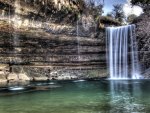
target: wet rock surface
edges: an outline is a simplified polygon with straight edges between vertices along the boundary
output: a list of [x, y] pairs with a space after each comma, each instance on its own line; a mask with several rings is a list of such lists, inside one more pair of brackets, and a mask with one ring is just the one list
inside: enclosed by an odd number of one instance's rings
[[[148, 9], [142, 14], [142, 15], [134, 20], [133, 23], [136, 24], [136, 34], [138, 42], [139, 50], [140, 59], [141, 65], [142, 73], [150, 73], [146, 70], [148, 70], [150, 66], [150, 57], [149, 59], [150, 53], [150, 29], [149, 31], [150, 27], [150, 10]], [[150, 75], [147, 75], [148, 78], [150, 78]], [[146, 7], [148, 8], [150, 7]]]

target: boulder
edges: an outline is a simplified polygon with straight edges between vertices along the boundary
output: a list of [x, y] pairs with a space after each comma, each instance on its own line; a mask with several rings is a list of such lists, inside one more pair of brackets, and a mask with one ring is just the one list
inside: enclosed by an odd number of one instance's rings
[[0, 71], [0, 75], [5, 75], [5, 72], [4, 71]]
[[5, 75], [4, 74], [0, 74], [0, 85], [1, 83], [4, 84], [2, 83], [7, 83], [7, 80]]
[[1, 81], [0, 79], [0, 87], [7, 87], [7, 80], [3, 80]]
[[9, 73], [8, 77], [7, 78], [8, 81], [19, 81], [18, 75], [15, 73]]
[[0, 64], [0, 71], [8, 71], [9, 69], [9, 65], [5, 64]]
[[22, 86], [26, 86], [30, 84], [30, 82], [28, 81], [9, 81], [7, 84], [7, 86], [17, 86], [15, 85]]
[[48, 80], [48, 77], [44, 76], [39, 76], [41, 77], [33, 77], [33, 81], [44, 81]]
[[23, 73], [22, 73], [18, 74], [18, 76], [19, 80], [24, 81], [30, 81], [30, 78], [26, 75], [28, 74]]
[[2, 83], [2, 85], [7, 83], [7, 73], [9, 69], [9, 66], [4, 64], [0, 64], [0, 87]]

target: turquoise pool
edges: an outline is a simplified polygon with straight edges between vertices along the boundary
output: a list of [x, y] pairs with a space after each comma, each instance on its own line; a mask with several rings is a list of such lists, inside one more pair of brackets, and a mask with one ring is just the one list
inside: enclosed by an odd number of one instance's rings
[[20, 86], [6, 87], [0, 88], [0, 113], [150, 113], [150, 80], [123, 80], [125, 81], [117, 80], [108, 80], [86, 81], [82, 80], [80, 81], [61, 81], [39, 82], [35, 82], [30, 84], [26, 86]]

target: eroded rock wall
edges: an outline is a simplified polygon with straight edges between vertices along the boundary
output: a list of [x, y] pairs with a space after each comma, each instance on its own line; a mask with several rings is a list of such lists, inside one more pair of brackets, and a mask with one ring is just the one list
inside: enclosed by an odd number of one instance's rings
[[[133, 23], [136, 24], [136, 35], [137, 37], [139, 50], [140, 60], [142, 72], [142, 74], [146, 75], [146, 77], [150, 77], [150, 72], [147, 70], [149, 70], [150, 66], [150, 10], [146, 10], [141, 16], [136, 19], [135, 19]], [[147, 73], [149, 72], [149, 74]]]
[[[53, 1], [50, 1], [46, 4], [46, 0], [44, 2], [40, 3], [41, 0], [36, 0], [40, 2], [35, 3], [29, 0], [0, 0], [0, 5], [3, 7], [0, 7], [0, 64], [9, 66], [9, 73], [1, 75], [1, 79], [5, 80], [5, 82], [27, 81], [34, 80], [36, 81], [58, 79], [56, 80], [69, 79], [94, 78], [105, 77], [107, 76], [106, 66], [105, 47], [104, 29], [99, 31], [98, 26], [91, 16], [82, 14], [78, 17], [79, 11], [80, 13], [83, 7], [72, 1], [68, 2], [61, 3], [61, 9], [59, 9], [59, 4], [57, 4]], [[65, 9], [69, 7], [71, 9]], [[47, 6], [45, 9], [45, 4]]]
[[[0, 53], [0, 64], [8, 64], [12, 69], [12, 73], [10, 77], [6, 77], [8, 81], [12, 80], [17, 81], [15, 80], [20, 80], [18, 75], [13, 76], [13, 73], [17, 73], [20, 77], [20, 73], [25, 73], [28, 77], [23, 78], [30, 78], [30, 80], [34, 80], [38, 81], [43, 80], [60, 79], [75, 79], [86, 78], [99, 77], [103, 77], [107, 75], [106, 70], [105, 48], [105, 44], [103, 39], [100, 34], [98, 38], [94, 37], [91, 32], [85, 32], [81, 25], [78, 25], [78, 30], [83, 30], [79, 32], [77, 30], [77, 26], [67, 27], [69, 26], [65, 27], [55, 24], [52, 25], [56, 27], [51, 27], [48, 29], [32, 27], [24, 27], [16, 28], [5, 20], [5, 21], [1, 20]], [[15, 77], [13, 79], [9, 79], [13, 77], [11, 76]]]

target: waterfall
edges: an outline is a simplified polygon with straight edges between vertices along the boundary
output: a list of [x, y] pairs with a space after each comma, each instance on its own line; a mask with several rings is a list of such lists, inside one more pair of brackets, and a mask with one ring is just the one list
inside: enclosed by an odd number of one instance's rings
[[106, 46], [107, 50], [107, 56], [108, 66], [110, 74], [110, 79], [139, 79], [140, 77], [140, 70], [139, 66], [137, 46], [136, 42], [136, 38], [134, 37], [135, 31], [135, 25], [126, 25], [128, 26], [114, 27], [107, 27], [106, 30], [106, 38], [107, 42]]

